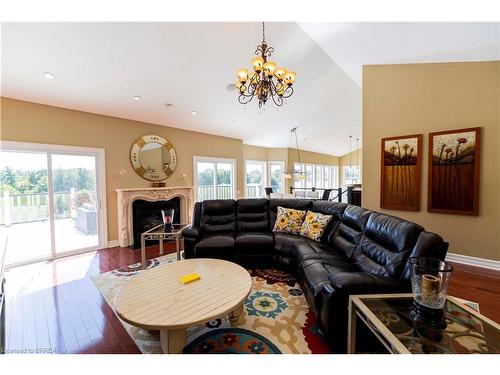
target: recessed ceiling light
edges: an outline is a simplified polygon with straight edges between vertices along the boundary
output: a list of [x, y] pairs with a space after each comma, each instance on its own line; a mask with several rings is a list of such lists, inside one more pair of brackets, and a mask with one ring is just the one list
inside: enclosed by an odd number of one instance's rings
[[54, 79], [55, 77], [55, 75], [53, 73], [49, 72], [44, 72], [43, 74], [45, 78], [50, 79]]
[[139, 96], [135, 96], [134, 95], [133, 100], [138, 101], [142, 100], [141, 99], [141, 97]]
[[194, 115], [192, 116], [197, 115], [197, 111], [192, 111], [191, 114]]
[[234, 124], [237, 122], [235, 120], [231, 120], [230, 123], [230, 124]]
[[234, 83], [230, 83], [232, 84], [228, 84], [226, 87], [226, 89], [228, 92], [232, 92], [236, 91], [237, 88], [235, 84]]

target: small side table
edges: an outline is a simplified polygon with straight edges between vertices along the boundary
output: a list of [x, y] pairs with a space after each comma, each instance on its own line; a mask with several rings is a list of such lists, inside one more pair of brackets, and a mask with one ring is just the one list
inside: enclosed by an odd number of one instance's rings
[[500, 325], [482, 315], [456, 298], [448, 296], [444, 309], [447, 326], [444, 330], [437, 329], [415, 324], [410, 317], [409, 313], [413, 303], [413, 294], [381, 294], [379, 295], [355, 295], [349, 297], [348, 353], [356, 353], [356, 323], [357, 317], [363, 322], [390, 353], [399, 354], [455, 353], [459, 354], [476, 353], [500, 353]]
[[141, 268], [144, 269], [146, 268], [146, 241], [159, 241], [159, 251], [160, 255], [164, 255], [163, 244], [163, 240], [175, 240], [176, 244], [177, 260], [181, 260], [180, 251], [180, 239], [182, 236], [182, 230], [190, 225], [186, 224], [173, 224], [171, 229], [165, 229], [165, 225], [161, 224], [156, 226], [141, 234]]

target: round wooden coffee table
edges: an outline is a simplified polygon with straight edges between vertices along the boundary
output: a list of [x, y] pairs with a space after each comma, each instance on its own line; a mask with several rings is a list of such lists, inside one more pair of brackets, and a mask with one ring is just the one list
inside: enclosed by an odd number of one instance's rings
[[[160, 336], [161, 346], [164, 353], [180, 353], [186, 344], [186, 328], [218, 318], [228, 314], [232, 324], [237, 322], [243, 310], [244, 301], [251, 291], [252, 283], [251, 278], [247, 270], [236, 264], [228, 261], [213, 259], [190, 259], [167, 264], [145, 271], [138, 275], [122, 286], [115, 298], [115, 309], [118, 316], [130, 324], [152, 330], [160, 330]], [[182, 284], [180, 276], [197, 272], [202, 278], [189, 284]]]

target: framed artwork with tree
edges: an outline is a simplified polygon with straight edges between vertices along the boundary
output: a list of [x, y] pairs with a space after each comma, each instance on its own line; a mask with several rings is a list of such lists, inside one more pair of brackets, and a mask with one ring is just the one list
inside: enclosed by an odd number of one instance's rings
[[383, 138], [381, 142], [381, 177], [380, 208], [410, 211], [420, 211], [421, 181], [422, 134], [412, 135]]
[[477, 216], [479, 212], [479, 199], [481, 127], [470, 128], [429, 133], [428, 211], [433, 212]]

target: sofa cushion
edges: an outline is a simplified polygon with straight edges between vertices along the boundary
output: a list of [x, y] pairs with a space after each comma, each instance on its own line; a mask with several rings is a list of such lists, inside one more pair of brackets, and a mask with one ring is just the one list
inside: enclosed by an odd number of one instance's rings
[[232, 256], [234, 252], [235, 239], [231, 236], [223, 235], [210, 235], [212, 236], [207, 236], [197, 243], [194, 248], [195, 255], [199, 257], [225, 257]]
[[333, 251], [333, 249], [327, 245], [315, 242], [309, 241], [302, 243], [298, 243], [293, 246], [292, 253], [295, 259], [297, 266], [306, 261], [311, 259], [315, 259], [327, 261], [334, 259], [344, 260], [348, 261], [348, 259], [340, 253]]
[[336, 290], [348, 295], [359, 294], [409, 292], [409, 283], [405, 281], [387, 277], [383, 277], [364, 272], [336, 272], [330, 274], [328, 277], [332, 285]]
[[332, 218], [325, 229], [321, 238], [321, 242], [325, 243], [329, 243], [336, 230], [336, 229], [340, 222], [343, 214], [345, 210], [349, 205], [345, 203], [323, 200], [316, 200], [312, 202], [312, 206], [311, 211], [320, 213], [326, 215], [331, 215]]
[[306, 211], [286, 208], [279, 206], [277, 212], [277, 216], [273, 230], [273, 232], [280, 232], [294, 234], [300, 235], [302, 224], [305, 217]]
[[269, 205], [270, 231], [274, 227], [277, 214], [278, 206], [300, 210], [306, 211], [312, 208], [312, 201], [304, 199], [272, 199], [269, 201]]
[[203, 233], [207, 235], [218, 234], [231, 234], [234, 236], [236, 229], [236, 201], [232, 200], [207, 200], [202, 202], [200, 225]]
[[285, 233], [275, 232], [274, 234], [273, 232], [275, 250], [279, 253], [286, 256], [292, 256], [293, 247], [297, 244], [302, 243], [307, 243], [312, 241], [300, 236]]
[[318, 242], [320, 241], [327, 226], [331, 220], [333, 216], [310, 211], [307, 211], [303, 222], [300, 231], [300, 235], [310, 239]]
[[272, 251], [274, 247], [274, 241], [272, 233], [263, 233], [253, 232], [251, 233], [242, 233], [237, 235], [235, 241], [235, 245], [238, 253], [249, 253], [253, 254], [268, 253]]
[[362, 270], [366, 272], [381, 276], [398, 278], [418, 237], [423, 228], [417, 224], [401, 219], [392, 216], [379, 213], [372, 213], [368, 221], [363, 235], [354, 252], [352, 259], [355, 264]]
[[241, 199], [237, 201], [237, 229], [239, 233], [244, 232], [268, 232], [269, 228], [269, 211], [268, 209], [269, 203], [268, 199]]
[[349, 205], [344, 212], [341, 221], [332, 237], [331, 236], [330, 244], [332, 248], [342, 253], [349, 259], [352, 255], [356, 246], [361, 238], [366, 224], [372, 212], [363, 208], [357, 206]]

